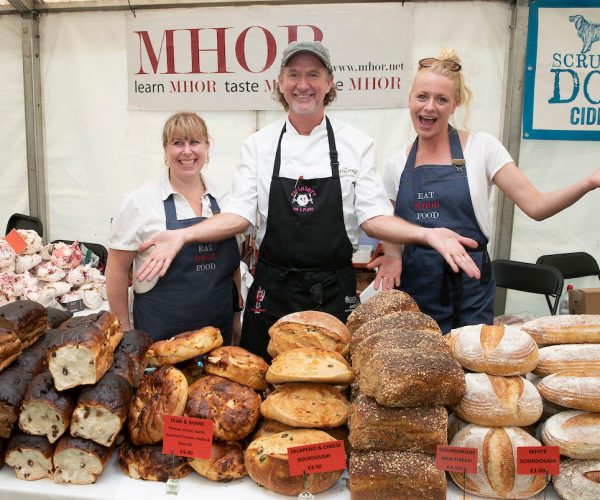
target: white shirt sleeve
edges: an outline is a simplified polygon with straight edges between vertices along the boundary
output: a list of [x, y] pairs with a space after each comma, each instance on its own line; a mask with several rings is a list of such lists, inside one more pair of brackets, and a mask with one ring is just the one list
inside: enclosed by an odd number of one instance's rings
[[383, 181], [386, 194], [389, 200], [396, 201], [400, 179], [406, 163], [406, 159], [405, 148], [403, 148], [386, 160], [384, 170]]
[[111, 233], [109, 243], [109, 248], [118, 250], [137, 251], [137, 249], [142, 242], [140, 234], [138, 230], [141, 224], [141, 212], [140, 207], [133, 196], [127, 195], [119, 211], [119, 213], [111, 222]]

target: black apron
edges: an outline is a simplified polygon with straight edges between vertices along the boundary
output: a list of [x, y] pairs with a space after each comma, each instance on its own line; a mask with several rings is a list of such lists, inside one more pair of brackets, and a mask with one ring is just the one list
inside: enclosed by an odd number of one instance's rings
[[[261, 244], [254, 280], [247, 297], [240, 346], [266, 359], [270, 359], [266, 349], [269, 340], [268, 329], [281, 317], [289, 313], [306, 310], [315, 310], [327, 312], [345, 322], [348, 315], [356, 306], [356, 285], [352, 259], [353, 247], [348, 237], [344, 222], [338, 158], [333, 130], [327, 117], [326, 120], [332, 177], [313, 179], [292, 179], [280, 177], [281, 151], [281, 142], [286, 129], [284, 125], [278, 142], [269, 194], [269, 205], [265, 235]], [[306, 172], [310, 175], [310, 165]]]
[[[213, 243], [195, 243], [184, 246], [177, 254], [164, 277], [160, 278], [152, 289], [147, 292], [134, 294], [133, 310], [134, 328], [148, 332], [154, 341], [166, 339], [176, 334], [209, 326], [219, 328], [223, 337], [224, 345], [231, 344], [233, 310], [232, 303], [233, 274], [239, 266], [240, 258], [238, 246], [235, 237]], [[206, 219], [202, 217], [178, 220], [172, 193], [163, 203], [166, 217], [166, 229], [171, 230], [189, 227]], [[220, 209], [215, 199], [209, 194], [213, 214], [219, 213]]]
[[400, 289], [411, 295], [424, 313], [433, 317], [438, 323], [443, 333], [460, 326], [474, 324], [493, 324], [493, 299], [495, 291], [495, 280], [492, 275], [490, 259], [486, 249], [488, 241], [479, 226], [472, 205], [465, 161], [458, 133], [453, 127], [448, 128], [453, 165], [424, 165], [414, 168], [419, 138], [413, 144], [401, 177], [396, 202], [395, 214], [410, 222], [429, 228], [445, 227], [477, 241], [478, 249], [466, 249], [481, 271], [481, 280], [471, 279], [461, 271], [454, 273], [439, 253], [428, 247], [408, 245], [404, 247]]

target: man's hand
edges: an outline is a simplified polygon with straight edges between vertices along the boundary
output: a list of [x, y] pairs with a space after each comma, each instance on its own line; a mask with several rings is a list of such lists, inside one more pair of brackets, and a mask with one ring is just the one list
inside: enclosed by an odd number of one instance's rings
[[157, 275], [163, 277], [177, 254], [183, 246], [185, 242], [182, 230], [176, 230], [174, 231], [164, 231], [149, 240], [145, 241], [138, 249], [138, 253], [142, 253], [151, 247], [153, 247], [152, 251], [148, 257], [136, 272], [137, 279], [141, 281], [152, 281]]
[[464, 248], [466, 247], [473, 248], [477, 248], [478, 244], [475, 240], [461, 236], [453, 231], [445, 228], [433, 228], [426, 231], [425, 238], [427, 245], [439, 252], [455, 273], [461, 268], [470, 278], [480, 279], [480, 270]]
[[371, 261], [365, 266], [369, 269], [377, 268], [377, 271], [374, 284], [375, 290], [379, 290], [380, 284], [383, 290], [393, 289], [400, 284], [400, 277], [402, 269], [402, 256], [382, 255]]

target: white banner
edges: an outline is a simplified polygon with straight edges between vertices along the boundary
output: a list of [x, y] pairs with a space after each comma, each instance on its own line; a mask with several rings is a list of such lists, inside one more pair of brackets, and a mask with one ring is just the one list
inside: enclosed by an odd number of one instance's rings
[[231, 7], [138, 11], [137, 16], [127, 15], [128, 101], [129, 109], [171, 110], [186, 109], [211, 110], [276, 110], [282, 107], [271, 98], [279, 71], [282, 52], [288, 43], [298, 40], [319, 40], [330, 50], [338, 96], [332, 106], [341, 109], [406, 107], [412, 69], [413, 7], [398, 3], [376, 4], [332, 4], [324, 5]]

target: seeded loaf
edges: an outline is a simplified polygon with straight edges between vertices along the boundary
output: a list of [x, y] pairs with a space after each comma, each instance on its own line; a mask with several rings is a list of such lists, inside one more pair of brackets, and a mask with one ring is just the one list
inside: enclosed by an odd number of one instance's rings
[[114, 450], [114, 447], [104, 447], [92, 441], [80, 438], [69, 436], [63, 436], [58, 442], [54, 451], [53, 462], [55, 470], [53, 478], [55, 483], [91, 484], [95, 482], [104, 469]]
[[392, 289], [383, 291], [377, 294], [365, 302], [357, 306], [356, 308], [349, 316], [346, 325], [353, 335], [361, 326], [367, 322], [395, 312], [404, 311], [420, 311], [419, 307], [412, 297], [406, 293], [399, 290]]

